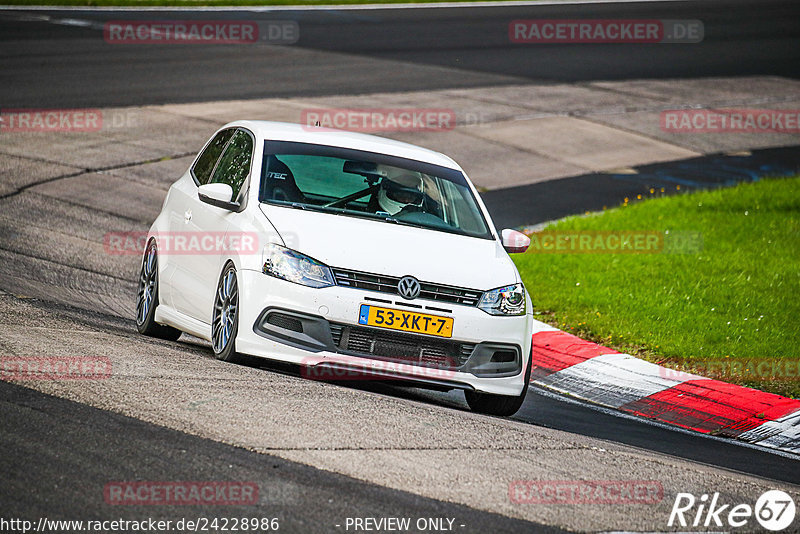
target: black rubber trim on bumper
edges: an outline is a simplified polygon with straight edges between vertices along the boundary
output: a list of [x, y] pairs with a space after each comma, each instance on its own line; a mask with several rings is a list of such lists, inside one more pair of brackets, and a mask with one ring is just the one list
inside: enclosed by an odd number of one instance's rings
[[[327, 351], [338, 352], [331, 335], [329, 322], [322, 317], [296, 312], [282, 308], [270, 307], [263, 310], [253, 326], [253, 331], [262, 337], [308, 351], [315, 352]], [[302, 333], [278, 326], [267, 322], [268, 316], [272, 313], [278, 313], [295, 319], [302, 324]]]
[[[521, 351], [520, 347], [516, 345], [488, 342], [478, 343], [462, 369], [465, 372], [472, 374], [477, 377], [484, 378], [495, 378], [516, 376], [523, 371]], [[514, 360], [510, 362], [496, 362], [492, 360], [496, 354], [503, 352], [514, 352]]]

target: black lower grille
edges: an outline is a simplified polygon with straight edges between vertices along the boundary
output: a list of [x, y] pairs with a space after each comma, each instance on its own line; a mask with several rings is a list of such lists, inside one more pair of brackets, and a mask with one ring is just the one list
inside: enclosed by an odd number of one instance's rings
[[340, 343], [342, 337], [343, 331], [343, 326], [336, 324], [330, 324], [331, 333], [333, 340], [334, 344], [338, 347]]
[[412, 334], [398, 333], [363, 327], [335, 324], [331, 324], [331, 332], [334, 342], [340, 350], [362, 356], [390, 360], [415, 365], [448, 369], [455, 369], [464, 366], [476, 344], [447, 340], [441, 340]]
[[303, 326], [301, 321], [287, 314], [276, 312], [271, 312], [267, 318], [267, 323], [284, 329], [302, 333], [303, 331]]

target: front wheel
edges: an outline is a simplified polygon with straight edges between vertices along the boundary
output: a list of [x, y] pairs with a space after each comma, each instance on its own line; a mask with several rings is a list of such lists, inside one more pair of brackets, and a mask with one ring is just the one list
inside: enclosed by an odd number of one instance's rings
[[158, 296], [159, 291], [157, 247], [155, 241], [150, 241], [144, 255], [140, 275], [137, 297], [137, 315], [136, 319], [137, 329], [141, 334], [173, 341], [177, 340], [183, 332], [169, 326], [156, 323], [154, 318], [156, 309], [159, 301]]
[[484, 393], [468, 390], [465, 391], [465, 398], [472, 411], [484, 414], [504, 417], [513, 415], [519, 410], [523, 403], [528, 389], [532, 366], [532, 352], [525, 373], [523, 389], [518, 396], [510, 396]]
[[212, 345], [214, 353], [217, 359], [234, 363], [243, 363], [243, 358], [236, 352], [235, 341], [238, 329], [239, 293], [236, 269], [233, 264], [228, 263], [222, 273], [217, 287], [212, 318]]

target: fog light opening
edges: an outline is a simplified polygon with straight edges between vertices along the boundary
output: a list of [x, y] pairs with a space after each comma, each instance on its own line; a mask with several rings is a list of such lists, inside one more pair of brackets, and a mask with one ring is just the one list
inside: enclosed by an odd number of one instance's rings
[[511, 363], [516, 361], [516, 354], [514, 351], [504, 350], [496, 351], [492, 354], [491, 362], [498, 363]]

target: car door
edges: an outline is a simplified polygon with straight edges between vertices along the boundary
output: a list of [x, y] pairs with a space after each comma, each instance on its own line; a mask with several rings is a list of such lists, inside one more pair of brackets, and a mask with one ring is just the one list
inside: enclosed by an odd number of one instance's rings
[[244, 209], [254, 149], [254, 136], [245, 129], [239, 127], [229, 140], [207, 183], [224, 183], [231, 186], [233, 193], [232, 200], [241, 207], [232, 210], [212, 205], [201, 200], [196, 192], [189, 205], [190, 222], [189, 227], [202, 239], [200, 252], [192, 257], [192, 263], [187, 263], [188, 273], [186, 301], [189, 315], [204, 322], [211, 323], [213, 302], [220, 273], [225, 262], [232, 257], [231, 249], [241, 245], [241, 236], [229, 236], [228, 231], [235, 219], [243, 216], [240, 212]]
[[228, 128], [217, 133], [206, 145], [188, 172], [171, 187], [169, 198], [170, 213], [169, 218], [169, 235], [164, 237], [160, 252], [164, 278], [167, 282], [163, 287], [168, 290], [164, 300], [176, 310], [191, 315], [191, 291], [198, 291], [190, 275], [197, 260], [197, 255], [187, 253], [186, 247], [178, 245], [178, 239], [188, 239], [197, 229], [192, 220], [198, 195], [197, 190], [199, 186], [208, 183], [218, 162], [228, 143], [235, 133], [237, 128]]

